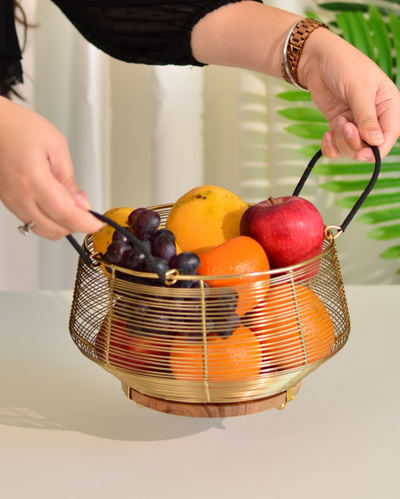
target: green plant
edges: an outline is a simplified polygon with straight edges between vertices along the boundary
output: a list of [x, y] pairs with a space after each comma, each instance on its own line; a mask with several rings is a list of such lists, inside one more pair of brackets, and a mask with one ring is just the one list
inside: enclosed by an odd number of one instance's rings
[[[319, 18], [326, 23], [337, 33], [377, 63], [381, 68], [395, 83], [400, 90], [400, 0], [374, 0], [372, 5], [370, 0], [365, 0], [364, 4], [348, 2], [318, 2], [319, 11], [323, 12], [320, 16], [312, 12], [306, 12], [307, 16]], [[356, 218], [358, 222], [373, 225], [374, 229], [367, 233], [367, 237], [379, 241], [399, 239], [398, 243], [380, 254], [380, 258], [389, 259], [400, 258], [400, 144], [398, 141], [382, 164], [381, 175], [373, 191], [366, 200], [362, 207], [365, 212]], [[312, 102], [310, 94], [302, 91], [287, 91], [277, 95], [288, 105], [278, 113], [294, 123], [285, 127], [288, 132], [303, 139], [310, 140], [310, 144], [300, 148], [299, 152], [309, 158], [319, 150], [322, 137], [325, 131], [329, 129], [328, 123]], [[373, 170], [373, 165], [369, 163], [358, 163], [347, 164], [341, 163], [321, 165], [314, 167], [313, 174], [332, 177], [331, 181], [323, 183], [319, 186], [328, 192], [341, 193], [359, 193], [366, 187]], [[348, 209], [354, 205], [360, 194], [340, 197], [335, 204]]]

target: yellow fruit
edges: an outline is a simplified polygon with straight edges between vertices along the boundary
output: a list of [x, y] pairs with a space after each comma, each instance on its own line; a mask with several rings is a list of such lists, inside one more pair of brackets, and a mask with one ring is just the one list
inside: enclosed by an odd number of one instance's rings
[[165, 226], [175, 234], [176, 241], [182, 251], [190, 251], [199, 255], [235, 237], [240, 236], [240, 220], [248, 205], [237, 196], [225, 189], [220, 187], [206, 185], [192, 189], [176, 201], [171, 209]]
[[178, 254], [182, 253], [182, 250], [177, 243], [175, 243], [176, 249], [176, 253]]
[[[109, 225], [106, 225], [103, 229], [93, 234], [93, 251], [102, 253], [104, 255], [106, 252], [109, 245], [112, 241], [112, 239], [115, 229]], [[128, 226], [128, 217], [135, 208], [127, 207], [119, 207], [111, 209], [104, 213], [104, 215], [117, 223], [122, 226]], [[105, 269], [103, 265], [101, 265], [101, 268], [106, 275], [110, 275]]]

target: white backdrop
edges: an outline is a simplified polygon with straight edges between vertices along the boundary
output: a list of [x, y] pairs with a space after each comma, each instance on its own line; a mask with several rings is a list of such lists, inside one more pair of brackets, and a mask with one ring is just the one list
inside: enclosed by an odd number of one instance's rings
[[[103, 211], [113, 206], [129, 205], [133, 207], [173, 201], [192, 187], [205, 183], [212, 183], [228, 188], [249, 202], [291, 193], [307, 161], [296, 153], [301, 140], [289, 136], [283, 129], [287, 123], [275, 113], [281, 104], [275, 94], [291, 87], [286, 83], [254, 73], [230, 68], [148, 67], [129, 65], [111, 60], [84, 40], [49, 0], [25, 0], [24, 4], [32, 21], [36, 21], [40, 27], [30, 31], [27, 51], [24, 55], [25, 84], [21, 90], [27, 99], [25, 105], [31, 106], [50, 120], [67, 136], [79, 186], [87, 191], [94, 209]], [[24, 238], [15, 230], [19, 222], [0, 205], [0, 290], [63, 289], [72, 288], [78, 256], [66, 240], [55, 242], [41, 240], [34, 235]], [[369, 241], [364, 237], [369, 228], [354, 222], [338, 242], [342, 269], [346, 283], [400, 283], [400, 277], [394, 273], [400, 263], [384, 261], [377, 257], [386, 244]], [[340, 224], [347, 212], [334, 206], [334, 198], [316, 187], [325, 179], [311, 178], [304, 192], [305, 197], [317, 205], [327, 223]], [[303, 0], [268, 2], [302, 15]]]

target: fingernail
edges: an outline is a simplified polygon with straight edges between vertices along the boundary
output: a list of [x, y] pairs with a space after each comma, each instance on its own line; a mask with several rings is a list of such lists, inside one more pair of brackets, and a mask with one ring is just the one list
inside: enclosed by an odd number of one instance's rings
[[86, 196], [85, 197], [82, 193], [78, 193], [77, 195], [76, 193], [76, 200], [78, 205], [83, 208], [88, 210], [91, 209], [91, 205]]
[[368, 133], [368, 140], [370, 145], [377, 145], [381, 144], [384, 138], [382, 132], [380, 131], [371, 131], [369, 132]]
[[324, 135], [324, 140], [327, 145], [328, 145], [332, 144], [333, 140], [333, 138], [331, 132], [326, 132]]
[[366, 161], [371, 159], [373, 155], [371, 150], [369, 150], [365, 152], [358, 158], [357, 159], [361, 161]]
[[353, 133], [353, 127], [350, 125], [352, 124], [346, 124], [342, 127], [345, 138], [348, 139], [352, 137]]
[[349, 120], [344, 116], [340, 116], [337, 122], [337, 127], [339, 128], [343, 126], [345, 124], [349, 122]]

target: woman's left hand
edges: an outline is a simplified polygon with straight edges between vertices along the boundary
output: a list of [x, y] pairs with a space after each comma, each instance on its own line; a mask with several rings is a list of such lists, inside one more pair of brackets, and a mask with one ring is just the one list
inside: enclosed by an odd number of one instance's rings
[[386, 156], [400, 135], [400, 93], [390, 78], [370, 59], [341, 38], [325, 29], [320, 28], [314, 31], [305, 44], [298, 71], [299, 81], [310, 90], [313, 101], [328, 120], [331, 130], [325, 133], [322, 142], [322, 152], [327, 158], [335, 159], [345, 156], [358, 160], [367, 161], [374, 159], [372, 149], [366, 144], [378, 146], [382, 157]]

